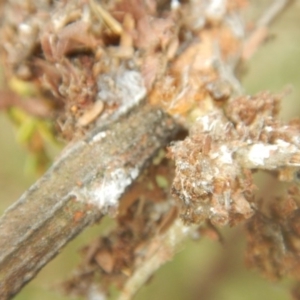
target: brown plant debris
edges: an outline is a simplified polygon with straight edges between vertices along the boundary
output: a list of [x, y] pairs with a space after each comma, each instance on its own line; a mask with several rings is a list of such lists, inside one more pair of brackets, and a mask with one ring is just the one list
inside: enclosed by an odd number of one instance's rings
[[222, 1], [217, 5], [204, 0], [179, 2], [175, 1], [135, 1], [129, 0], [100, 2], [95, 0], [53, 1], [27, 1], [13, 0], [4, 5], [3, 10], [1, 34], [2, 45], [2, 61], [4, 62], [7, 78], [17, 78], [23, 81], [33, 82], [42, 96], [50, 102], [49, 110], [65, 137], [69, 139], [92, 126], [95, 122], [104, 123], [110, 118], [123, 113], [139, 102], [147, 95], [150, 103], [157, 104], [174, 114], [188, 114], [208, 93], [215, 95], [216, 100], [227, 99], [230, 95], [230, 84], [219, 71], [220, 62], [230, 65], [232, 59], [237, 60], [241, 51], [244, 32], [243, 25], [236, 16], [245, 5], [244, 1]]
[[[259, 45], [258, 40], [245, 42], [248, 34], [246, 21], [241, 19], [241, 11], [248, 6], [247, 0], [217, 1], [195, 0], [178, 1], [174, 0], [115, 0], [33, 1], [11, 0], [2, 5], [1, 54], [8, 84], [13, 81], [34, 86], [34, 94], [27, 98], [16, 87], [17, 97], [3, 91], [0, 108], [17, 106], [33, 116], [50, 118], [63, 138], [71, 140], [97, 129], [101, 140], [101, 130], [109, 125], [143, 101], [162, 108], [178, 120], [190, 133], [184, 135], [184, 140], [173, 142], [167, 151], [168, 161], [163, 150], [124, 197], [115, 214], [116, 227], [82, 250], [84, 260], [70, 280], [63, 285], [70, 294], [106, 297], [112, 284], [122, 290], [120, 299], [130, 299], [141, 285], [145, 283], [161, 264], [171, 258], [177, 245], [189, 234], [205, 234], [215, 239], [221, 239], [217, 226], [234, 225], [247, 221], [248, 246], [246, 259], [249, 266], [257, 268], [273, 279], [289, 274], [299, 280], [299, 190], [291, 187], [282, 199], [271, 201], [269, 210], [264, 211], [255, 194], [256, 187], [253, 182], [253, 173], [259, 169], [272, 173], [279, 180], [287, 182], [300, 182], [300, 121], [292, 121], [283, 125], [278, 119], [280, 97], [264, 91], [253, 96], [245, 96], [235, 73], [236, 66], [244, 59], [248, 59]], [[107, 171], [107, 178], [117, 184], [122, 177]], [[33, 107], [33, 100], [43, 98], [39, 106]], [[266, 30], [266, 23], [258, 25], [258, 29]], [[81, 215], [76, 213], [74, 220], [80, 219]], [[80, 181], [77, 186], [84, 188]]]
[[220, 109], [199, 117], [191, 129], [189, 136], [183, 141], [177, 142], [169, 148], [169, 156], [175, 160], [176, 168], [175, 177], [172, 187], [172, 194], [178, 199], [183, 219], [188, 223], [198, 223], [209, 218], [215, 225], [235, 224], [252, 216], [254, 212], [255, 203], [254, 194], [255, 187], [253, 183], [251, 169], [261, 169], [273, 171], [277, 174], [280, 180], [287, 181], [298, 181], [297, 176], [300, 164], [299, 157], [299, 122], [292, 122], [288, 125], [282, 125], [276, 118], [278, 111], [278, 98], [264, 92], [252, 97], [244, 96], [230, 100], [224, 111]]
[[246, 262], [249, 267], [253, 267], [258, 269], [266, 276], [272, 279], [278, 279], [284, 276], [291, 276], [300, 281], [300, 261], [299, 257], [300, 249], [300, 227], [299, 188], [294, 186], [289, 189], [286, 197], [277, 198], [270, 202], [267, 213], [258, 212], [251, 218], [246, 227], [248, 244], [246, 254]]

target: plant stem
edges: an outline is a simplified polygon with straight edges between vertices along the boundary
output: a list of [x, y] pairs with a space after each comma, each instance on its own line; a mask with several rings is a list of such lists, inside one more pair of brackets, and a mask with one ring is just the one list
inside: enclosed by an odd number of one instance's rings
[[4, 213], [0, 220], [0, 291], [1, 299], [8, 299], [14, 295], [28, 282], [73, 238], [82, 231], [84, 227], [100, 219], [105, 213], [112, 213], [117, 211], [119, 199], [126, 189], [132, 183], [156, 152], [167, 143], [179, 127], [169, 116], [159, 110], [144, 105], [134, 109], [131, 113], [100, 132], [95, 130], [90, 136], [68, 147], [57, 161], [42, 178], [35, 183], [23, 196]]

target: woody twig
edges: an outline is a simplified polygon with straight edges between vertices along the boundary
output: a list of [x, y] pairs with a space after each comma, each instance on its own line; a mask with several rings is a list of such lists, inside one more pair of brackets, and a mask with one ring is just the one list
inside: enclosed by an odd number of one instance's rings
[[0, 279], [1, 277], [0, 288], [1, 299], [8, 299], [16, 293], [36, 275], [38, 271], [52, 259], [61, 249], [65, 245], [88, 225], [98, 220], [107, 213], [114, 214], [118, 207], [118, 201], [129, 185], [137, 178], [141, 171], [153, 156], [157, 150], [164, 146], [178, 128], [172, 119], [161, 111], [146, 106], [139, 108], [126, 117], [112, 125], [109, 129], [97, 132], [87, 138], [76, 143], [68, 148], [43, 177], [39, 180], [13, 205], [7, 210], [0, 220]]

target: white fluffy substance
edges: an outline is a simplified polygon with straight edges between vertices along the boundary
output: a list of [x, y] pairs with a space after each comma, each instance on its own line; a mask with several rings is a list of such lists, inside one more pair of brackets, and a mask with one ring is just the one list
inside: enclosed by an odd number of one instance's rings
[[261, 166], [264, 165], [264, 160], [270, 157], [270, 151], [278, 150], [277, 149], [278, 147], [274, 145], [268, 145], [261, 143], [259, 143], [252, 146], [251, 147], [248, 156], [248, 158], [253, 164], [257, 166]]
[[89, 290], [87, 297], [88, 300], [105, 300], [107, 299], [106, 295], [99, 290], [95, 285], [92, 285]]
[[77, 190], [72, 192], [73, 196], [74, 194], [78, 200], [88, 201], [86, 202], [93, 204], [106, 213], [109, 208], [118, 206], [118, 202], [120, 198], [125, 191], [128, 186], [138, 177], [139, 173], [138, 169], [134, 168], [128, 169], [119, 168], [112, 171], [107, 170], [107, 171], [102, 180], [93, 179], [95, 181], [90, 185], [86, 187], [77, 189]]
[[132, 70], [122, 70], [115, 74], [104, 74], [98, 77], [98, 91], [99, 91], [97, 95], [100, 100], [109, 105], [118, 104], [119, 106], [118, 112], [125, 111], [125, 112], [133, 106], [139, 103], [139, 101], [145, 97], [147, 91], [142, 77], [139, 71]]
[[220, 152], [221, 154], [219, 158], [224, 164], [232, 164], [233, 162], [232, 155], [232, 151], [230, 151], [230, 150], [226, 145], [222, 145], [220, 148]]
[[207, 16], [214, 19], [222, 19], [226, 12], [226, 7], [227, 1], [225, 0], [211, 0], [205, 10]]

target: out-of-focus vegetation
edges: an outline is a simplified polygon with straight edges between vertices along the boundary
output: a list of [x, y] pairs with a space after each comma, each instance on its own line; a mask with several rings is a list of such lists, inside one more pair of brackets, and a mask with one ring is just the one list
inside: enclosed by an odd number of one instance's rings
[[[272, 299], [277, 300], [291, 299], [286, 287], [290, 282], [279, 283], [266, 281], [257, 273], [245, 268], [243, 260], [244, 235], [237, 228], [233, 230], [226, 229], [224, 233], [224, 244], [209, 240], [205, 238], [182, 245], [181, 249], [175, 259], [163, 267], [154, 277], [149, 284], [140, 291], [136, 298], [140, 300], [161, 299], [189, 299], [193, 300], [200, 299], [208, 300], [216, 299], [229, 300], [242, 299], [246, 300], [259, 299]], [[291, 92], [284, 97], [282, 104], [282, 118], [287, 120], [293, 117], [299, 117], [300, 107], [300, 46], [300, 1], [295, 2], [285, 11], [271, 28], [271, 35], [269, 41], [263, 45], [247, 65], [242, 81], [247, 93], [254, 93], [264, 90], [279, 92], [283, 91], [285, 87], [291, 87]], [[26, 162], [26, 153], [15, 140], [14, 130], [7, 117], [1, 111], [0, 118], [0, 207], [1, 212], [18, 198], [21, 194], [36, 178], [31, 174], [24, 173]], [[15, 299], [19, 300], [52, 299], [62, 300], [67, 298], [63, 297], [54, 287], [55, 284], [66, 277], [79, 261], [78, 248], [86, 242], [96, 237], [100, 229], [96, 226], [87, 230], [67, 247], [62, 253], [40, 272], [39, 276], [28, 285]]]

